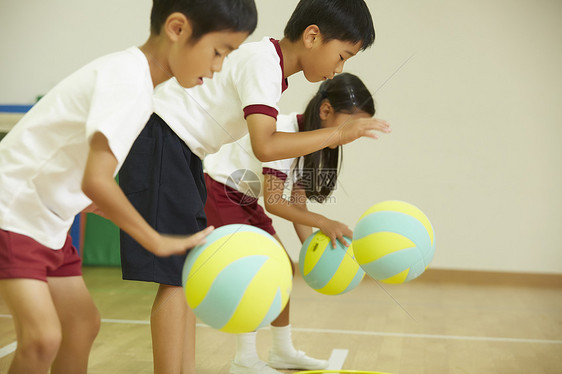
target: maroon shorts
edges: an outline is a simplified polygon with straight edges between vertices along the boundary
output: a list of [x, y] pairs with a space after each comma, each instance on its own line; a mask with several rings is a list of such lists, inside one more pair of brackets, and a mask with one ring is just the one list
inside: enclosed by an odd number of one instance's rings
[[258, 204], [258, 200], [250, 197], [234, 189], [216, 181], [205, 173], [205, 180], [207, 191], [207, 199], [205, 209], [208, 224], [218, 227], [230, 224], [248, 224], [262, 229], [272, 235], [276, 233], [273, 227], [271, 218], [267, 216], [263, 208]]
[[0, 279], [14, 279], [18, 278], [35, 279], [47, 281], [47, 277], [57, 277], [82, 276], [81, 265], [82, 261], [76, 249], [72, 244], [71, 236], [67, 236], [66, 242], [62, 248], [58, 250], [54, 250], [43, 245], [29, 237], [9, 231], [0, 230]]

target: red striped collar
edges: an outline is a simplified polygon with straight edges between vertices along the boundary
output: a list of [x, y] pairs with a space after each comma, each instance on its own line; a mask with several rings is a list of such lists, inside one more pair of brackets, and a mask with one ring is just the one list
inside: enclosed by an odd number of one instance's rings
[[280, 41], [273, 38], [270, 38], [271, 43], [273, 44], [275, 48], [280, 59], [280, 65], [282, 72], [282, 94], [288, 87], [288, 79], [285, 78], [284, 71], [284, 61], [282, 51], [279, 42]]

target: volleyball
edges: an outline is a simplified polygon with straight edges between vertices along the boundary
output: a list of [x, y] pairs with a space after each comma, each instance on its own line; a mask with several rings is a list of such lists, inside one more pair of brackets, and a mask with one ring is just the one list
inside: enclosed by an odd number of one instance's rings
[[360, 265], [368, 275], [377, 280], [387, 283], [401, 283], [410, 281], [421, 275], [432, 261], [435, 249], [435, 237], [433, 228], [429, 220], [422, 211], [413, 205], [402, 201], [384, 201], [369, 208], [360, 218], [355, 228], [353, 236], [353, 246], [355, 257]]
[[237, 224], [223, 226], [216, 229], [206, 238], [206, 243], [195, 247], [189, 252], [183, 268], [182, 281], [188, 305], [202, 322], [218, 330], [231, 333], [240, 333], [251, 332], [268, 325], [278, 316], [287, 304], [292, 286], [292, 267], [285, 251], [278, 241], [264, 230], [248, 225]]
[[[361, 281], [365, 274], [354, 258], [352, 246], [346, 247], [338, 241], [335, 249], [333, 247], [330, 238], [320, 231], [317, 231], [307, 238], [302, 247], [299, 256], [299, 269], [306, 283], [312, 288], [318, 292], [328, 295], [336, 295], [348, 292], [355, 288]], [[346, 241], [351, 244], [351, 239], [346, 237]]]

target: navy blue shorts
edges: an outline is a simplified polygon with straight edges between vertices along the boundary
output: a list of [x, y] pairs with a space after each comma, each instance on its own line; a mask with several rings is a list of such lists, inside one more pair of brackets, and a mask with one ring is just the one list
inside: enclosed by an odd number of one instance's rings
[[[189, 148], [168, 126], [159, 116], [153, 114], [134, 144], [119, 173], [119, 183], [129, 200], [151, 226], [157, 231], [164, 234], [185, 235], [193, 234], [205, 228], [207, 224], [204, 208], [206, 199], [206, 191], [202, 163], [199, 157], [193, 154]], [[121, 259], [123, 279], [130, 280], [147, 281], [176, 286], [182, 286], [181, 274], [186, 255], [177, 255], [169, 257], [159, 257], [146, 250], [122, 230], [120, 234]]]

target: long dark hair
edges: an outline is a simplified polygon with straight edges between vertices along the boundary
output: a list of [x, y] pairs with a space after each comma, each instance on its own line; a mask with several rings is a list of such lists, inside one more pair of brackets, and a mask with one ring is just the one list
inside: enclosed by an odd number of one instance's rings
[[[371, 94], [367, 88], [357, 76], [347, 73], [342, 73], [322, 83], [318, 91], [308, 104], [303, 116], [303, 131], [309, 131], [321, 128], [320, 108], [323, 102], [327, 100], [336, 113], [346, 113], [351, 114], [359, 110], [373, 116], [375, 112], [374, 101]], [[307, 198], [314, 201], [324, 202], [335, 189], [339, 172], [340, 160], [343, 160], [343, 150], [341, 146], [333, 149], [327, 147], [318, 151], [299, 158], [297, 165], [303, 165], [302, 173], [298, 174], [299, 167], [295, 168], [300, 185], [304, 188]]]

